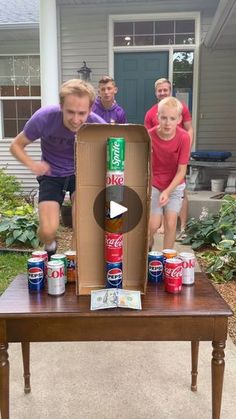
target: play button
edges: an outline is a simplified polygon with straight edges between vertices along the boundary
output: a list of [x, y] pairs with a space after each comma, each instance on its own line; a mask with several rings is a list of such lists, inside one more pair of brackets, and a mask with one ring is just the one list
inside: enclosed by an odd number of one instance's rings
[[[112, 232], [127, 233], [137, 226], [142, 217], [143, 211], [142, 201], [137, 193], [133, 189], [126, 186], [116, 186], [110, 186], [103, 189], [96, 197], [93, 208], [94, 217], [98, 225], [105, 231]], [[114, 199], [108, 199], [108, 197], [112, 197]]]
[[112, 219], [128, 211], [128, 208], [124, 207], [124, 206], [117, 203], [113, 201], [110, 201], [110, 218]]

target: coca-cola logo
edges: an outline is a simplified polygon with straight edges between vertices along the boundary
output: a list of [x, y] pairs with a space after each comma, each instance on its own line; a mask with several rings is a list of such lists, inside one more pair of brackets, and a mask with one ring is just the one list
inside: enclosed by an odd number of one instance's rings
[[121, 174], [107, 174], [106, 179], [106, 185], [117, 185], [119, 186], [124, 185], [124, 176]]
[[107, 275], [107, 281], [111, 283], [115, 283], [114, 282], [118, 285], [122, 280], [122, 270], [119, 268], [112, 268], [108, 270]]
[[48, 268], [48, 278], [50, 278], [55, 279], [64, 277], [64, 266], [56, 270], [57, 269], [53, 269], [49, 267]]
[[180, 265], [174, 268], [172, 267], [165, 266], [165, 276], [172, 278], [176, 278], [177, 279], [182, 277], [182, 266]]
[[149, 272], [151, 276], [155, 277], [159, 275], [160, 275], [160, 274], [163, 270], [163, 265], [161, 261], [157, 260], [152, 260], [154, 261], [150, 261], [149, 266]]
[[110, 249], [117, 248], [121, 248], [123, 244], [123, 239], [122, 235], [116, 238], [112, 238], [106, 237], [105, 242], [106, 242], [106, 246]]
[[186, 260], [182, 262], [182, 267], [185, 269], [190, 268], [194, 268], [195, 266], [195, 259], [188, 259], [190, 260]]

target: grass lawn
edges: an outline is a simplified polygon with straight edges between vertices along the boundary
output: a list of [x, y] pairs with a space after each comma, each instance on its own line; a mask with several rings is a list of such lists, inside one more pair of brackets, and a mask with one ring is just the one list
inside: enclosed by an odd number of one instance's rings
[[0, 280], [0, 294], [4, 293], [3, 292], [7, 287], [13, 278], [18, 274], [22, 273], [26, 273], [27, 269], [27, 261], [29, 257], [29, 255], [25, 255], [19, 254], [19, 255], [12, 253], [7, 253], [5, 254], [0, 254], [0, 273], [1, 271]]

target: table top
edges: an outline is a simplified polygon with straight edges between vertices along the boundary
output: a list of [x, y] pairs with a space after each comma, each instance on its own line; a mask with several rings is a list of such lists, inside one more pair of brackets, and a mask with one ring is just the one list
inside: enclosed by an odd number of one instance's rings
[[61, 296], [56, 297], [48, 295], [46, 289], [39, 293], [29, 293], [27, 283], [27, 279], [26, 275], [20, 275], [15, 278], [7, 289], [0, 298], [0, 319], [34, 317], [41, 317], [45, 318], [54, 317], [114, 317], [118, 316], [133, 317], [162, 317], [167, 316], [171, 317], [188, 316], [231, 316], [233, 312], [208, 279], [203, 273], [195, 273], [195, 284], [192, 286], [183, 286], [181, 293], [176, 295], [165, 292], [162, 284], [148, 284], [146, 295], [142, 295], [142, 310], [124, 309], [120, 308], [92, 311], [90, 309], [90, 296], [75, 296], [75, 284], [67, 284], [65, 294]]

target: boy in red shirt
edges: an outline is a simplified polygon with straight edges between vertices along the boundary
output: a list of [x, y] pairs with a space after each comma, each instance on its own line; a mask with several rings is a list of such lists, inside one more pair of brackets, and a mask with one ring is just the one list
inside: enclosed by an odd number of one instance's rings
[[190, 138], [187, 132], [178, 126], [181, 120], [182, 108], [182, 103], [173, 97], [167, 97], [158, 104], [158, 117], [159, 125], [149, 130], [149, 134], [152, 141], [152, 193], [151, 214], [149, 228], [150, 239], [149, 244], [150, 249], [153, 245], [154, 239], [154, 235], [161, 224], [163, 214], [165, 214], [164, 221], [164, 248], [173, 248], [176, 235], [177, 218], [181, 208], [185, 186], [184, 176], [185, 178], [190, 152]]

